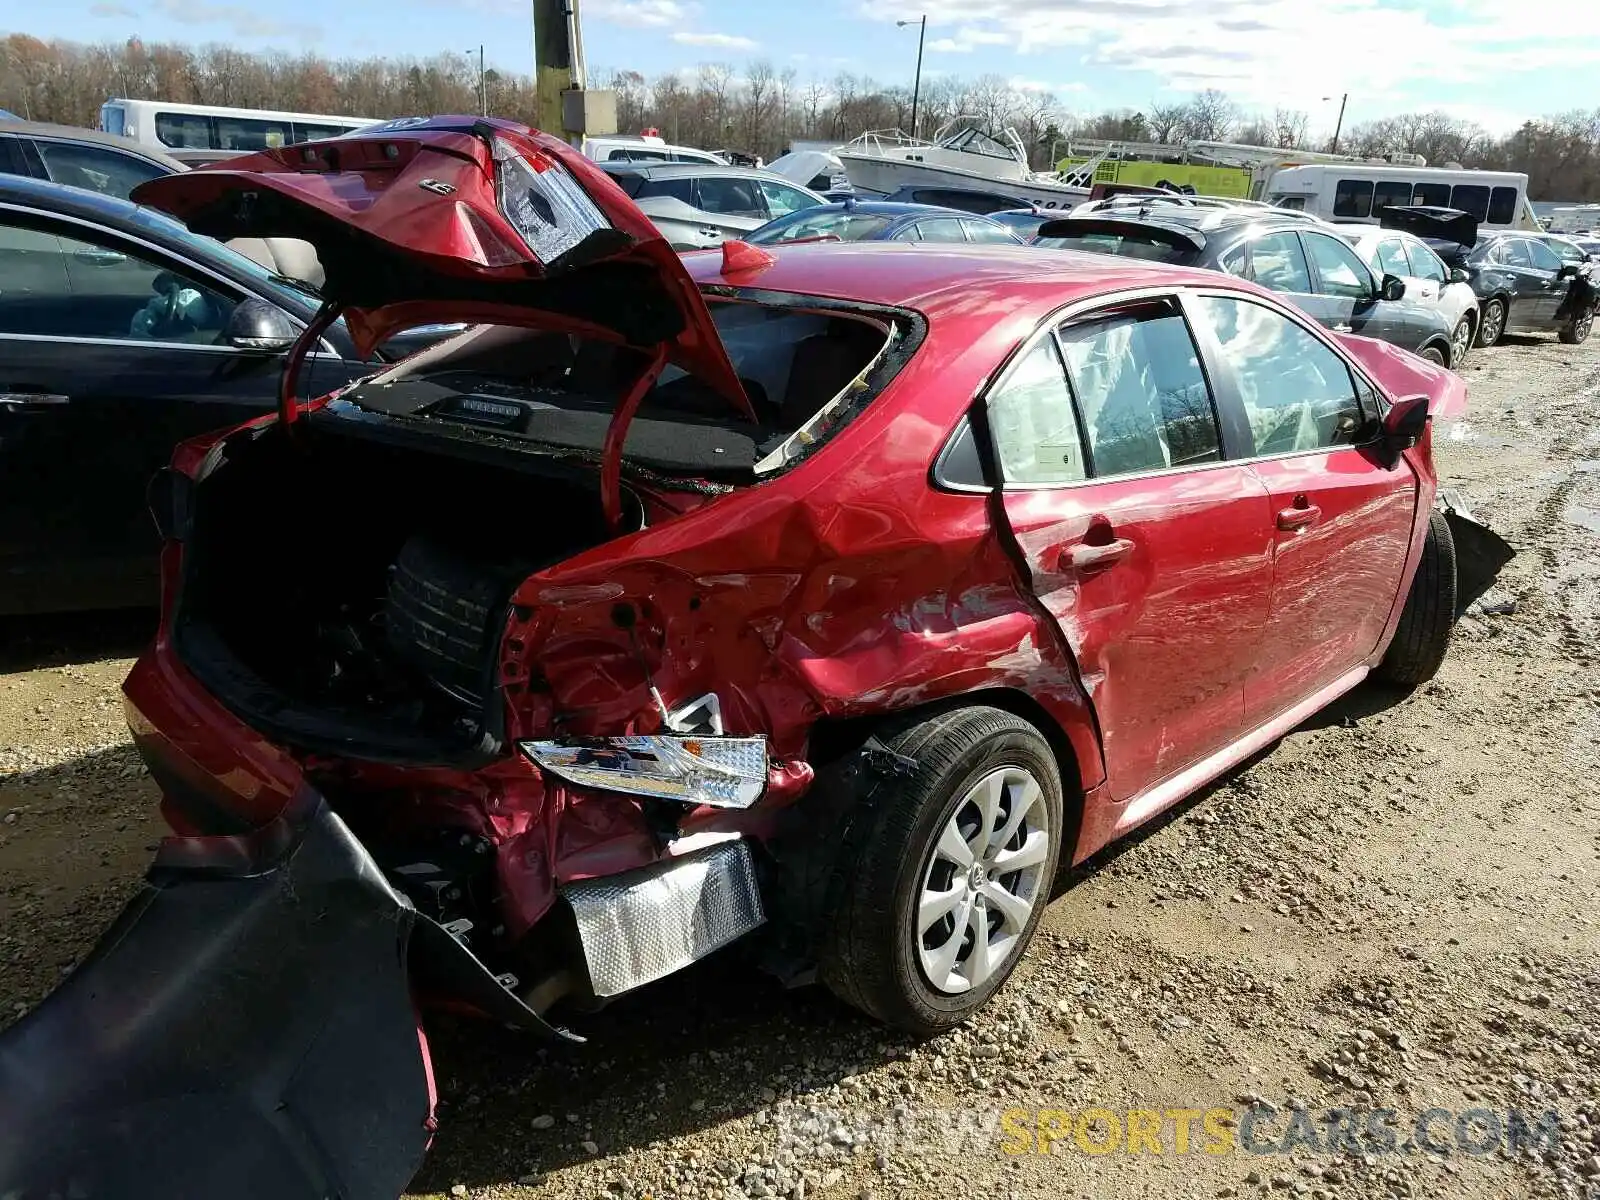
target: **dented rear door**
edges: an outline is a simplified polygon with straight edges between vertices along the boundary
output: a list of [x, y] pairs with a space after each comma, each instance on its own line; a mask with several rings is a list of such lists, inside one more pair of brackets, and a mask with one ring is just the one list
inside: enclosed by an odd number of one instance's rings
[[990, 428], [1006, 485], [1002, 503], [1035, 592], [1072, 648], [1099, 723], [1112, 796], [1124, 802], [1237, 737], [1243, 726], [1243, 687], [1269, 612], [1272, 549], [1266, 490], [1247, 469], [1227, 463], [1204, 369], [1176, 301], [1164, 298], [1103, 310], [1046, 331], [1016, 358], [986, 399]]

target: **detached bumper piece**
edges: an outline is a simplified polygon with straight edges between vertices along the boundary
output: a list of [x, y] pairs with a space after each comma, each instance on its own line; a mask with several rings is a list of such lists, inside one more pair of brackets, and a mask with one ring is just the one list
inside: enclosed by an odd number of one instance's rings
[[497, 983], [486, 967], [391, 888], [366, 850], [315, 793], [306, 793], [290, 815], [247, 837], [172, 839], [164, 843], [142, 889], [62, 987], [0, 1038], [0, 1196], [20, 1200], [54, 1197], [224, 1197], [240, 1200], [393, 1200], [414, 1175], [431, 1138], [434, 1099], [431, 1072], [407, 974], [413, 933], [433, 979], [458, 984], [509, 1023], [553, 1032]]
[[1462, 615], [1493, 586], [1501, 570], [1515, 557], [1516, 551], [1508, 542], [1486, 526], [1471, 512], [1462, 496], [1454, 489], [1442, 489], [1438, 503], [1450, 527], [1456, 552], [1457, 580], [1457, 618]]
[[750, 847], [743, 840], [722, 843], [684, 858], [669, 860], [641, 870], [572, 885], [563, 892], [574, 913], [594, 996], [612, 997], [665, 976], [721, 948], [765, 922]]

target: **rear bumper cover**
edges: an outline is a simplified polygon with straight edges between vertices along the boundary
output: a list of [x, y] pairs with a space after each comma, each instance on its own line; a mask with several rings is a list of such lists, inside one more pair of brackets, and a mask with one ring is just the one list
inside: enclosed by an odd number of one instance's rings
[[361, 1200], [398, 1195], [419, 1166], [434, 1127], [432, 1074], [412, 987], [439, 990], [496, 1021], [563, 1037], [506, 990], [474, 955], [390, 886], [367, 851], [316, 793], [306, 789], [272, 825], [240, 837], [174, 838], [164, 842], [144, 884], [83, 963], [39, 1006], [0, 1038], [0, 1195], [26, 1200], [51, 1196], [228, 1196], [237, 1200]]

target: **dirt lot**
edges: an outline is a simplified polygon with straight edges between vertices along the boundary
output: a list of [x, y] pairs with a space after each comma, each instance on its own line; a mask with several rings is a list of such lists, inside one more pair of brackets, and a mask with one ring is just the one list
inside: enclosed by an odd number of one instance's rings
[[[1441, 470], [1520, 551], [1481, 612], [1466, 617], [1440, 678], [1410, 697], [1366, 687], [1134, 841], [1074, 874], [1015, 980], [973, 1026], [923, 1045], [887, 1036], [814, 990], [785, 993], [729, 954], [578, 1022], [587, 1046], [550, 1049], [492, 1029], [440, 1020], [432, 1028], [444, 1104], [438, 1141], [415, 1186], [418, 1195], [833, 1200], [1033, 1196], [1600, 1197], [1600, 788], [1600, 655], [1600, 341], [1578, 349], [1529, 338], [1474, 355], [1469, 420], [1441, 431]], [[39, 1000], [129, 894], [157, 836], [153, 793], [123, 735], [115, 689], [144, 630], [136, 617], [14, 626], [6, 631], [0, 704], [0, 1023]], [[1132, 1109], [1162, 1113], [1158, 1134], [1098, 1154]], [[1554, 1112], [1560, 1131], [1511, 1150], [1511, 1110], [1534, 1123]], [[1352, 1108], [1363, 1136], [1342, 1141], [1327, 1111]], [[1368, 1109], [1396, 1112], [1392, 1153]], [[1070, 1129], [1045, 1157], [1030, 1131]], [[1222, 1109], [1211, 1125], [1167, 1111]], [[1417, 1116], [1437, 1112], [1416, 1144]]]

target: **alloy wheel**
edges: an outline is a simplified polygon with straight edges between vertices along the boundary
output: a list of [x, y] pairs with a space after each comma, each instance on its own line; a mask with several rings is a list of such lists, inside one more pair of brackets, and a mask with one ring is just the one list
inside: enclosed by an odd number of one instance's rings
[[1483, 328], [1480, 340], [1486, 346], [1493, 345], [1500, 337], [1504, 320], [1504, 308], [1496, 302], [1491, 304], [1485, 312], [1483, 320]]
[[1452, 347], [1451, 364], [1453, 368], [1458, 369], [1463, 365], [1471, 348], [1473, 331], [1471, 322], [1469, 318], [1463, 317], [1454, 330], [1452, 338]]
[[1047, 885], [1043, 870], [1050, 851], [1049, 807], [1034, 776], [1022, 767], [1006, 766], [987, 774], [970, 788], [944, 826], [926, 864], [915, 914], [915, 933], [921, 970], [934, 990], [953, 996], [983, 985], [1017, 953], [1035, 907], [1044, 901]]

